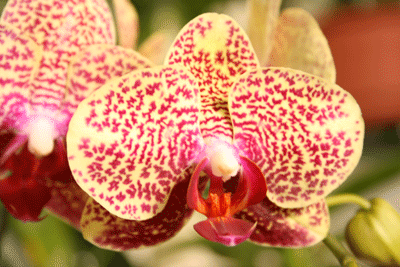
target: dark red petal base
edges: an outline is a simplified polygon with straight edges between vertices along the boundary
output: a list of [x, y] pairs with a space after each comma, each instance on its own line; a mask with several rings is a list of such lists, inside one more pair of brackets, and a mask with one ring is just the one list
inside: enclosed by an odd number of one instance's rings
[[[25, 142], [19, 148], [7, 145], [14, 142], [20, 137], [16, 136], [10, 138], [9, 134], [0, 136], [0, 141], [2, 149], [1, 155], [7, 155], [7, 157], [3, 158], [4, 162], [0, 167], [0, 198], [6, 208], [13, 217], [25, 222], [34, 222], [42, 220], [39, 216], [45, 205], [52, 198], [51, 189], [48, 182], [55, 180], [61, 183], [68, 183], [71, 181], [70, 176], [71, 176], [67, 162], [65, 147], [62, 139], [56, 140], [54, 152], [43, 158], [37, 158], [29, 152]], [[8, 153], [7, 149], [11, 149], [12, 148], [12, 153]], [[68, 171], [69, 175], [65, 175]]]
[[29, 177], [25, 179], [13, 178], [15, 176], [0, 180], [0, 197], [5, 207], [12, 216], [24, 222], [33, 222], [42, 220], [44, 217], [38, 218], [45, 204], [50, 200], [51, 196], [49, 189], [44, 185], [37, 182], [35, 178]]
[[309, 206], [303, 208], [289, 209], [280, 208], [272, 202], [266, 197], [262, 202], [252, 206], [234, 215], [234, 217], [240, 219], [245, 220], [251, 223], [257, 222], [256, 229], [248, 239], [258, 244], [277, 247], [283, 247], [298, 248], [310, 246], [319, 242], [325, 237], [329, 227], [329, 211], [324, 200]]
[[51, 198], [44, 207], [52, 213], [77, 229], [80, 230], [80, 224], [82, 213], [88, 199], [89, 199], [89, 195], [80, 188], [75, 181], [72, 176], [71, 172], [69, 170], [61, 175], [63, 180], [66, 181], [71, 180], [67, 183], [51, 180], [47, 181], [47, 187], [51, 188]]

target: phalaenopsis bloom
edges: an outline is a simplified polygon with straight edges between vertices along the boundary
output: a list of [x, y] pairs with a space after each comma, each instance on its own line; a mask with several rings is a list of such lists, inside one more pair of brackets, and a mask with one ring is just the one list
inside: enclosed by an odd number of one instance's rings
[[[260, 244], [273, 246], [300, 247], [315, 244], [324, 238], [329, 228], [329, 216], [324, 197], [341, 184], [354, 169], [361, 155], [364, 127], [359, 107], [350, 94], [329, 80], [298, 70], [281, 67], [261, 67], [247, 35], [235, 21], [226, 15], [208, 13], [193, 19], [179, 33], [167, 55], [164, 66], [135, 71], [113, 80], [94, 92], [80, 104], [71, 121], [67, 136], [68, 158], [75, 180], [90, 196], [82, 215], [81, 226], [85, 238], [101, 247], [120, 250], [153, 245], [168, 239], [178, 233], [195, 209], [208, 218], [195, 225], [195, 230], [206, 239], [228, 245], [235, 245], [247, 239]], [[205, 182], [209, 182], [208, 196], [203, 197]], [[302, 20], [300, 26], [308, 27], [307, 21]]]
[[88, 196], [76, 184], [71, 175], [68, 165], [65, 148], [65, 137], [70, 119], [78, 105], [86, 96], [110, 79], [141, 67], [149, 67], [150, 63], [133, 51], [115, 46], [115, 31], [111, 13], [106, 2], [102, 0], [34, 0], [28, 1], [10, 0], [3, 11], [0, 22], [0, 127], [2, 131], [0, 167], [1, 168], [0, 197], [7, 210], [15, 217], [24, 221], [38, 221], [40, 213], [45, 206], [78, 227], [82, 208]]

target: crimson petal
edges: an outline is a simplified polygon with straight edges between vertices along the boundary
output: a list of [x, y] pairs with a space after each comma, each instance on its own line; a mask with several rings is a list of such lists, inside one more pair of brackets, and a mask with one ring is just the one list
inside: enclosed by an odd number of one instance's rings
[[2, 169], [2, 180], [0, 180], [0, 198], [4, 205], [11, 215], [20, 220], [25, 222], [32, 221], [39, 221], [44, 218], [38, 218], [44, 206], [51, 198], [50, 190], [42, 183], [35, 178], [41, 161], [38, 159], [29, 152], [26, 146], [24, 146], [21, 152], [13, 155], [4, 163], [4, 167]]
[[207, 204], [201, 195], [199, 189], [198, 182], [199, 184], [200, 174], [201, 172], [209, 162], [209, 159], [205, 156], [196, 167], [191, 177], [187, 193], [187, 203], [189, 207], [205, 215], [207, 214]]
[[230, 217], [217, 217], [215, 218], [210, 218], [204, 221], [198, 223], [194, 225], [194, 229], [203, 237], [211, 241], [216, 242], [223, 244], [227, 246], [235, 246], [243, 242], [248, 239], [254, 230], [257, 223], [250, 223], [250, 222]]
[[32, 177], [27, 178], [29, 179], [5, 179], [0, 181], [0, 186], [2, 190], [0, 192], [0, 197], [5, 207], [12, 216], [24, 222], [39, 221], [45, 218], [44, 217], [38, 218], [45, 204], [50, 200], [51, 196], [49, 190], [46, 186], [39, 183]]
[[76, 183], [72, 176], [71, 172], [69, 170], [61, 174], [63, 180], [70, 182], [66, 183], [61, 182], [49, 180], [47, 186], [51, 188], [51, 198], [44, 207], [53, 214], [74, 227], [80, 231], [80, 222], [83, 210], [89, 197]]

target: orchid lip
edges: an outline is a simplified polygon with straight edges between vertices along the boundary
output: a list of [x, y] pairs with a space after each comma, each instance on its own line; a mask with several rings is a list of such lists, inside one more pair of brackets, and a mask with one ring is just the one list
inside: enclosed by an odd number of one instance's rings
[[[206, 153], [201, 153], [202, 158], [199, 162], [192, 175], [187, 194], [187, 202], [189, 207], [207, 216], [208, 219], [195, 225], [195, 230], [202, 236], [208, 240], [230, 246], [236, 245], [243, 242], [249, 238], [255, 228], [255, 224], [242, 220], [233, 218], [234, 215], [248, 206], [253, 205], [262, 201], [266, 194], [266, 184], [265, 179], [261, 171], [255, 163], [245, 157], [239, 155], [238, 151], [234, 146], [219, 140], [215, 140], [211, 143], [207, 144]], [[203, 198], [198, 187], [200, 174], [204, 170], [210, 181], [210, 187], [207, 199]], [[238, 179], [238, 183], [233, 192], [225, 190], [226, 182], [237, 181], [231, 179]]]

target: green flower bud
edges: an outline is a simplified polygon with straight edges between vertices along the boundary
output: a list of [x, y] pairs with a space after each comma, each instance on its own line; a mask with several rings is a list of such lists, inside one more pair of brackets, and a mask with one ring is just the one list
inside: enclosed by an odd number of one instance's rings
[[387, 266], [400, 266], [400, 214], [386, 201], [380, 198], [376, 198], [371, 201], [371, 207], [369, 210], [361, 209], [350, 221], [346, 229], [346, 238], [351, 249], [358, 258], [368, 260], [376, 264]]

